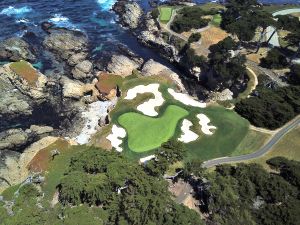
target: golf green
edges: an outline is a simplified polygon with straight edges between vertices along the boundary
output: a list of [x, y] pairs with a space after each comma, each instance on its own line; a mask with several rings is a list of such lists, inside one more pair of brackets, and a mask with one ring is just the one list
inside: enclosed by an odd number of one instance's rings
[[160, 10], [160, 18], [159, 18], [161, 22], [163, 22], [167, 23], [170, 19], [172, 15], [172, 11], [173, 11], [172, 7], [161, 7]]
[[174, 135], [178, 122], [189, 114], [187, 110], [175, 105], [169, 105], [161, 117], [155, 118], [149, 117], [138, 113], [132, 112], [126, 113], [121, 115], [118, 119], [119, 124], [125, 128], [127, 132], [128, 142], [128, 146], [132, 151], [142, 153], [159, 147], [162, 143], [167, 141]]

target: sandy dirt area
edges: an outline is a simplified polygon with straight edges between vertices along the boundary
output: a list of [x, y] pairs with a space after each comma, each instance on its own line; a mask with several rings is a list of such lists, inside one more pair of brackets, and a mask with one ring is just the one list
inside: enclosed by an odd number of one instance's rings
[[87, 144], [89, 141], [92, 135], [96, 133], [97, 131], [98, 126], [98, 122], [100, 118], [107, 115], [108, 113], [108, 108], [115, 104], [111, 101], [99, 101], [89, 104], [87, 111], [82, 112], [82, 116], [86, 121], [84, 126], [81, 132], [74, 140], [80, 144]]
[[158, 114], [159, 113], [155, 111], [155, 108], [161, 106], [164, 102], [164, 97], [163, 99], [162, 94], [159, 90], [159, 84], [155, 83], [154, 84], [144, 85], [139, 85], [127, 91], [127, 96], [123, 99], [127, 100], [131, 100], [137, 97], [138, 94], [148, 93], [152, 93], [154, 95], [154, 99], [151, 99], [137, 106], [137, 110], [148, 116], [157, 116]]
[[209, 126], [210, 120], [206, 115], [202, 114], [198, 114], [197, 117], [199, 119], [199, 123], [201, 127], [201, 131], [205, 134], [207, 135], [211, 135], [214, 133], [211, 130], [217, 129], [215, 128], [217, 127], [210, 125]]
[[174, 89], [169, 88], [168, 90], [169, 94], [171, 94], [175, 100], [179, 101], [184, 104], [187, 105], [195, 107], [204, 108], [206, 107], [206, 103], [204, 103], [194, 100], [190, 95], [182, 93], [178, 93], [173, 90]]
[[181, 130], [183, 133], [178, 140], [184, 143], [188, 143], [196, 140], [199, 136], [197, 134], [190, 130], [190, 127], [193, 125], [192, 122], [186, 119], [184, 119], [182, 123]]
[[113, 125], [112, 128], [112, 133], [106, 137], [108, 138], [106, 139], [110, 140], [112, 147], [114, 147], [118, 152], [122, 152], [123, 148], [119, 146], [121, 145], [123, 141], [122, 139], [125, 138], [126, 134], [126, 133], [125, 129], [122, 128], [115, 125]]

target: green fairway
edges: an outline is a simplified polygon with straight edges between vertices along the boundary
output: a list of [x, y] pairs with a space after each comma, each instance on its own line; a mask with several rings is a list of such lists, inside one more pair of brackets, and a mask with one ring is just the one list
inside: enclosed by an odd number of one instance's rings
[[160, 17], [159, 18], [161, 22], [166, 23], [169, 21], [172, 15], [172, 11], [173, 11], [172, 7], [160, 7], [159, 9], [160, 13]]
[[169, 105], [161, 117], [157, 118], [148, 117], [138, 113], [131, 112], [123, 114], [119, 117], [118, 122], [126, 129], [128, 137], [128, 146], [132, 151], [137, 152], [143, 152], [151, 150], [156, 148], [160, 146], [164, 142], [168, 141], [174, 134], [178, 123], [181, 119], [188, 115], [188, 111], [178, 106], [174, 105]]
[[220, 26], [222, 19], [221, 15], [219, 14], [217, 14], [213, 16], [213, 18], [212, 23], [216, 26]]

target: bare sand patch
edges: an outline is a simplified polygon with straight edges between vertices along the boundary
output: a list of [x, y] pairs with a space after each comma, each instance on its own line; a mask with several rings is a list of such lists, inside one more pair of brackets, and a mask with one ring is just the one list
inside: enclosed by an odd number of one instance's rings
[[214, 126], [209, 125], [210, 121], [210, 120], [206, 115], [202, 114], [198, 114], [197, 117], [199, 119], [199, 123], [201, 127], [201, 131], [205, 134], [207, 135], [211, 135], [214, 133], [210, 130], [212, 129], [216, 129], [216, 127]]
[[206, 103], [203, 103], [196, 100], [191, 97], [190, 95], [182, 93], [178, 93], [173, 90], [174, 89], [169, 88], [168, 91], [173, 97], [175, 99], [186, 105], [192, 106], [195, 107], [204, 108], [206, 107]]
[[155, 155], [149, 155], [149, 156], [141, 158], [140, 158], [139, 162], [142, 163], [144, 163], [155, 158]]
[[127, 91], [127, 96], [123, 99], [127, 100], [131, 100], [137, 97], [138, 94], [149, 93], [153, 93], [154, 95], [154, 99], [151, 99], [137, 106], [137, 110], [148, 116], [157, 116], [158, 114], [159, 113], [155, 111], [155, 108], [160, 106], [164, 103], [164, 99], [161, 92], [159, 90], [159, 84], [155, 83], [154, 84], [144, 85], [139, 85]]
[[112, 133], [106, 137], [111, 143], [112, 147], [114, 147], [118, 152], [122, 152], [123, 148], [119, 146], [121, 145], [123, 141], [122, 138], [124, 138], [126, 136], [126, 132], [125, 129], [122, 128], [117, 126], [118, 125], [113, 125], [112, 128]]
[[178, 140], [184, 143], [188, 143], [196, 140], [199, 136], [197, 134], [190, 130], [190, 127], [193, 125], [192, 122], [186, 119], [184, 119], [182, 123], [181, 130], [183, 133]]

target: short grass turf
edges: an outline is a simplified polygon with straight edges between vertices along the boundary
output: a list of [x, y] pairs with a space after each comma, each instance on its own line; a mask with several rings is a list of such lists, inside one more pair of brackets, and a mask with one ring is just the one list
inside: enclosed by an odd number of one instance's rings
[[173, 8], [172, 7], [168, 7], [164, 6], [165, 7], [160, 7], [159, 9], [160, 13], [160, 17], [159, 18], [161, 22], [166, 23], [169, 21], [172, 15]]
[[217, 14], [213, 16], [212, 24], [216, 26], [220, 26], [222, 19], [222, 18], [220, 14]]
[[118, 123], [126, 129], [128, 137], [128, 146], [132, 151], [137, 152], [143, 152], [151, 150], [159, 147], [163, 143], [169, 140], [174, 134], [178, 123], [181, 119], [189, 114], [187, 110], [175, 105], [169, 105], [161, 117], [155, 118], [146, 116], [139, 113], [132, 112], [126, 113], [122, 115], [118, 118]]
[[[233, 111], [217, 105], [210, 105], [204, 109], [187, 106], [176, 100], [167, 92], [168, 87], [175, 88], [174, 83], [164, 77], [156, 77], [158, 76], [146, 77], [138, 75], [125, 80], [121, 86], [122, 97], [126, 97], [126, 91], [138, 85], [146, 85], [152, 83], [160, 83], [160, 88], [158, 89], [162, 92], [165, 102], [161, 107], [157, 108], [160, 118], [169, 105], [177, 105], [190, 113], [185, 118], [189, 120], [194, 124], [190, 129], [199, 134], [199, 138], [195, 141], [184, 145], [188, 149], [186, 159], [197, 158], [197, 159], [206, 160], [218, 157], [230, 156], [235, 150], [248, 133], [249, 127], [249, 122]], [[140, 94], [136, 99], [128, 101], [121, 98], [115, 108], [110, 112], [111, 124], [121, 125], [118, 120], [119, 117], [126, 113], [134, 112], [140, 114], [136, 109], [137, 106], [142, 103], [153, 97], [154, 94], [146, 93], [144, 94]], [[217, 129], [213, 135], [209, 136], [202, 133], [199, 121], [195, 116], [200, 113], [203, 113], [211, 119], [211, 125], [217, 126]], [[128, 137], [125, 137], [122, 146], [124, 155], [132, 159], [136, 159], [153, 154], [155, 149], [143, 152], [136, 152], [131, 149], [128, 144]], [[177, 125], [173, 138], [179, 138], [181, 135], [181, 121]], [[140, 132], [136, 138], [142, 138], [139, 140], [145, 140], [147, 137]]]

